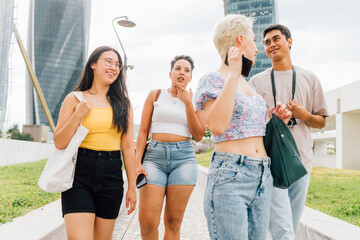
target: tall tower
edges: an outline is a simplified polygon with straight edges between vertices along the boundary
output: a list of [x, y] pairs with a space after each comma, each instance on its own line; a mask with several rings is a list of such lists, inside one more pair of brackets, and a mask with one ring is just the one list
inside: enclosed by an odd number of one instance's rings
[[267, 56], [264, 49], [262, 38], [262, 33], [264, 29], [271, 25], [278, 23], [277, 12], [277, 6], [276, 0], [224, 0], [224, 8], [225, 14], [242, 14], [248, 16], [254, 17], [255, 21], [253, 29], [255, 35], [255, 39], [256, 45], [258, 52], [255, 63], [251, 70], [249, 78], [262, 71], [263, 71], [271, 66], [271, 60]]
[[[63, 100], [67, 94], [73, 90], [79, 79], [86, 61], [88, 46], [88, 40], [90, 24], [91, 0], [31, 0], [29, 11], [28, 48], [28, 53], [51, 114], [55, 124], [57, 123], [59, 111]], [[29, 78], [27, 82], [26, 106], [27, 110], [26, 119], [29, 124], [48, 124], [45, 115]]]
[[0, 3], [0, 130], [4, 131], [4, 126], [5, 120], [8, 90], [9, 57], [9, 53], [11, 41], [13, 22], [14, 4], [14, 0], [1, 0]]

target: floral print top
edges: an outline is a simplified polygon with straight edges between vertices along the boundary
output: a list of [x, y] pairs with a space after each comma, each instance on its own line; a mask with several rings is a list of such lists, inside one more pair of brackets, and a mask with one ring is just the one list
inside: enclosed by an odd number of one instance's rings
[[[266, 127], [267, 108], [266, 104], [261, 95], [257, 94], [253, 96], [249, 96], [245, 94], [237, 92], [236, 94], [232, 117], [228, 127], [223, 134], [219, 136], [213, 135], [213, 139], [215, 143], [220, 142], [251, 137], [258, 136], [264, 136]], [[225, 80], [219, 72], [211, 72], [206, 74], [201, 78], [196, 91], [195, 100], [196, 110], [204, 110], [203, 106], [207, 101], [218, 98], [225, 84]]]

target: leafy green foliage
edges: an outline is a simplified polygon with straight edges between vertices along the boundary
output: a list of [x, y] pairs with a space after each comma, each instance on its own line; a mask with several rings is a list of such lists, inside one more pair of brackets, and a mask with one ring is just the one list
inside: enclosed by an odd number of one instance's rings
[[10, 134], [10, 138], [13, 139], [18, 140], [31, 141], [34, 139], [29, 135], [31, 134], [22, 135], [19, 130], [18, 125], [19, 124], [15, 124], [9, 129], [8, 129], [7, 133]]
[[209, 138], [209, 140], [212, 136], [210, 131], [208, 127], [207, 127], [204, 137], [207, 138]]
[[42, 191], [37, 184], [38, 179], [45, 165], [46, 160], [36, 162], [0, 167], [0, 224], [10, 221], [14, 218], [23, 215], [28, 212], [43, 206], [60, 198], [60, 194], [53, 194]]

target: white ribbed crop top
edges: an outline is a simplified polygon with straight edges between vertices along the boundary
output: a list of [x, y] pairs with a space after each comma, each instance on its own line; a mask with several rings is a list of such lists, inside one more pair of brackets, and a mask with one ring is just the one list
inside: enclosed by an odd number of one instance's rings
[[162, 89], [160, 95], [158, 99], [154, 104], [154, 108], [152, 117], [151, 130], [152, 133], [166, 133], [178, 135], [187, 137], [191, 137], [191, 132], [190, 134], [187, 118], [186, 109], [184, 103], [178, 98], [171, 96], [167, 89]]

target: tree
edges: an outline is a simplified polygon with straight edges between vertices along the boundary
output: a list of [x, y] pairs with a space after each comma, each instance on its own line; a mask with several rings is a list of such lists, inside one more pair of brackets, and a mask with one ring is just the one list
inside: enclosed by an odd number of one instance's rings
[[8, 129], [7, 134], [10, 134], [10, 138], [13, 139], [21, 140], [20, 139], [20, 134], [21, 136], [18, 126], [18, 124], [14, 124], [11, 128]]
[[10, 139], [21, 140], [28, 141], [32, 141], [33, 139], [29, 134], [23, 135], [20, 133], [18, 126], [18, 124], [14, 124], [10, 129], [8, 129], [7, 133], [10, 134]]

